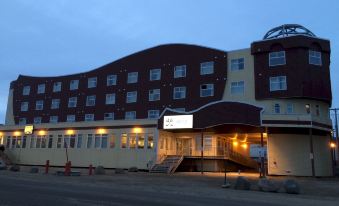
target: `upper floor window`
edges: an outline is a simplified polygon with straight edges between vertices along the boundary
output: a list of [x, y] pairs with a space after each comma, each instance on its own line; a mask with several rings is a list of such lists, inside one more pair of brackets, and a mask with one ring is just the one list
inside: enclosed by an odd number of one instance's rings
[[58, 121], [58, 116], [50, 116], [50, 121], [48, 122], [53, 123], [57, 123]]
[[21, 111], [28, 111], [28, 107], [29, 103], [27, 102], [22, 102], [21, 105]]
[[186, 65], [181, 65], [179, 66], [175, 66], [174, 69], [174, 78], [179, 78], [186, 77]]
[[88, 88], [95, 88], [97, 85], [97, 77], [90, 77], [92, 78], [88, 78]]
[[77, 97], [70, 97], [68, 101], [68, 106], [69, 108], [73, 108], [77, 106]]
[[89, 95], [91, 96], [87, 96], [86, 102], [86, 106], [95, 106], [96, 99], [96, 95]]
[[160, 89], [152, 89], [154, 90], [149, 90], [149, 101], [156, 101], [160, 100]]
[[283, 90], [287, 90], [286, 76], [277, 76], [275, 77], [270, 77], [270, 91], [276, 91]]
[[53, 92], [60, 92], [61, 90], [62, 83], [60, 82], [54, 82], [53, 87]]
[[244, 58], [240, 58], [236, 59], [232, 59], [231, 62], [231, 71], [244, 70]]
[[214, 72], [214, 62], [212, 61], [208, 62], [204, 62], [200, 64], [200, 74], [202, 75], [213, 74]]
[[159, 116], [159, 110], [148, 110], [148, 118], [151, 119], [157, 119]]
[[184, 87], [174, 87], [173, 94], [173, 99], [182, 99], [186, 98], [186, 87], [182, 86]]
[[150, 81], [159, 80], [161, 79], [161, 69], [151, 69], [150, 72]]
[[23, 89], [22, 94], [25, 95], [29, 95], [30, 93], [30, 86], [24, 86]]
[[114, 113], [112, 112], [108, 113], [104, 113], [104, 120], [114, 120]]
[[202, 84], [204, 85], [200, 85], [200, 97], [214, 96], [214, 84]]
[[286, 113], [289, 114], [293, 114], [294, 112], [294, 104], [292, 103], [287, 103], [286, 108]]
[[42, 120], [42, 118], [40, 117], [34, 117], [34, 124], [41, 124]]
[[75, 122], [75, 115], [67, 115], [67, 117], [66, 121], [69, 122]]
[[126, 111], [125, 114], [125, 119], [128, 120], [136, 119], [136, 111]]
[[273, 112], [276, 114], [280, 114], [281, 112], [280, 104], [276, 103], [277, 104], [274, 104]]
[[77, 90], [79, 85], [79, 80], [71, 80], [70, 83], [70, 90]]
[[37, 102], [36, 100], [36, 105], [35, 109], [38, 110], [43, 110], [43, 104], [44, 104], [43, 100], [38, 100]]
[[85, 121], [94, 121], [94, 114], [85, 114]]
[[235, 95], [240, 94], [240, 95], [244, 94], [244, 81], [240, 81], [236, 82], [231, 82], [231, 94]]
[[26, 124], [26, 118], [20, 118], [19, 121], [19, 125], [23, 125]]
[[51, 109], [58, 109], [60, 105], [60, 99], [52, 99], [51, 105]]
[[137, 91], [133, 91], [131, 92], [127, 92], [126, 99], [126, 103], [133, 103], [137, 101]]
[[322, 65], [321, 52], [312, 50], [309, 50], [309, 64], [317, 65], [321, 66]]
[[107, 78], [107, 86], [110, 86], [118, 84], [117, 83], [117, 75], [108, 75]]
[[138, 81], [138, 72], [131, 72], [127, 74], [129, 75], [128, 76], [127, 83], [137, 83]]
[[286, 64], [285, 51], [280, 51], [276, 52], [270, 52], [269, 55], [269, 66], [273, 66], [284, 65]]
[[45, 93], [45, 84], [39, 84], [38, 87], [37, 93], [40, 94]]
[[110, 93], [112, 94], [106, 94], [106, 103], [105, 101], [106, 105], [111, 104], [115, 104], [115, 97], [116, 97], [115, 93]]

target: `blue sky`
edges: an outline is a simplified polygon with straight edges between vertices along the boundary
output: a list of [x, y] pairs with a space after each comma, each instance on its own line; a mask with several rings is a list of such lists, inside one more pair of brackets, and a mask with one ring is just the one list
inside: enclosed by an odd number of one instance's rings
[[325, 0], [321, 1], [311, 0], [298, 1], [292, 0], [261, 0], [203, 0], [120, 0], [55, 0], [51, 1], [41, 0], [0, 0], [0, 9], [0, 123], [4, 123], [8, 92], [10, 81], [15, 80], [19, 74], [38, 76], [52, 76], [70, 74], [90, 70], [113, 61], [124, 56], [156, 45], [170, 43], [185, 43], [196, 44], [228, 51], [244, 48], [249, 48], [252, 41], [260, 40], [269, 29], [287, 23], [297, 23], [303, 25], [318, 36], [331, 40], [331, 70], [333, 101], [333, 107], [339, 107], [339, 74], [337, 70], [339, 66], [339, 0]]

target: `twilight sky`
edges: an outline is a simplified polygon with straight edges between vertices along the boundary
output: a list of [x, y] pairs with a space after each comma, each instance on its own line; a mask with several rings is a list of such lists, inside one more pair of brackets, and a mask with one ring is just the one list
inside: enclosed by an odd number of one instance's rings
[[227, 51], [250, 47], [251, 41], [260, 40], [269, 29], [287, 23], [298, 23], [309, 29], [319, 37], [329, 39], [331, 43], [331, 71], [333, 102], [332, 107], [339, 107], [339, 74], [337, 70], [339, 66], [339, 0], [286, 0], [282, 1], [276, 0], [180, 0], [57, 0], [50, 1], [42, 0], [0, 0], [0, 123], [4, 123], [10, 81], [15, 80], [19, 74], [35, 76], [50, 76], [63, 75], [81, 72], [93, 69], [135, 52], [161, 44], [172, 43], [187, 43], [201, 45]]

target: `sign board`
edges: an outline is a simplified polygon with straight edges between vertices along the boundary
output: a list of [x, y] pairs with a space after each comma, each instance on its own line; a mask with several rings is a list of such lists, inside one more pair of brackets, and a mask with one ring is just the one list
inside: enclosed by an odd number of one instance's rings
[[180, 129], [193, 128], [193, 115], [175, 115], [171, 116], [164, 116], [163, 123], [163, 128], [166, 129]]
[[33, 132], [34, 126], [32, 125], [26, 125], [24, 129], [24, 134], [28, 135], [33, 134]]

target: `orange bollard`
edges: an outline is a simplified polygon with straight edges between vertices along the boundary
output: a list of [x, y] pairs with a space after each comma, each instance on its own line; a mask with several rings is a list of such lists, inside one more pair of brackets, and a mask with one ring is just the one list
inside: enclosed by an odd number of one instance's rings
[[49, 160], [46, 160], [45, 169], [45, 174], [48, 174], [49, 170]]
[[92, 175], [93, 169], [93, 167], [91, 163], [89, 166], [89, 175]]

